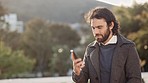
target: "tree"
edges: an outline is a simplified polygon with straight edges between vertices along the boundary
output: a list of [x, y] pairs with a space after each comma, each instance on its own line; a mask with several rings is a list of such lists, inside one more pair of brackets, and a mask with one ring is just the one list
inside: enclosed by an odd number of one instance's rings
[[12, 48], [12, 50], [16, 50], [19, 49], [19, 43], [20, 45], [19, 41], [20, 37], [20, 33], [19, 33], [16, 31], [10, 31], [9, 28], [9, 24], [5, 22], [5, 20], [3, 16], [6, 14], [7, 14], [7, 9], [2, 6], [0, 2], [0, 18], [1, 16], [0, 23], [0, 40], [6, 43], [5, 44], [5, 45]]
[[21, 34], [16, 31], [10, 31], [7, 29], [0, 29], [0, 40], [6, 43], [4, 44], [9, 47], [13, 50], [19, 50], [20, 48], [20, 40], [21, 36], [20, 38]]
[[4, 45], [4, 44], [1, 40], [0, 47], [0, 78], [8, 78], [12, 77], [21, 73], [31, 72], [32, 68], [33, 68], [34, 60], [32, 60], [26, 57], [25, 56], [23, 52], [24, 51], [17, 50], [19, 51], [12, 51], [11, 48], [8, 47]]
[[[25, 31], [22, 36], [22, 44], [23, 42], [22, 48], [28, 56], [30, 56], [36, 60], [36, 64], [34, 68], [35, 72], [40, 72], [43, 74], [46, 72], [50, 72], [50, 76], [52, 73], [52, 68], [53, 69], [55, 65], [49, 64], [52, 63], [58, 65], [59, 61], [62, 65], [63, 63], [64, 66], [63, 65], [64, 72], [59, 73], [62, 75], [66, 73], [68, 69], [67, 67], [65, 67], [67, 65], [64, 65], [67, 61], [69, 60], [69, 56], [65, 56], [68, 55], [69, 55], [69, 51], [71, 48], [75, 48], [78, 44], [79, 46], [79, 35], [67, 25], [61, 24], [59, 24], [51, 23], [41, 19], [34, 19], [30, 21], [26, 24], [26, 26]], [[63, 53], [65, 54], [60, 53], [66, 58], [64, 60], [60, 59], [59, 54], [57, 50], [60, 49], [60, 48], [65, 50]], [[55, 68], [59, 70], [53, 72], [59, 72], [61, 69], [56, 68], [60, 66], [58, 66]], [[58, 56], [56, 57], [54, 57], [54, 54], [58, 54]], [[58, 59], [55, 61], [53, 60]], [[64, 68], [67, 68], [67, 69], [64, 69]]]
[[68, 46], [69, 49], [72, 49], [79, 45], [80, 38], [76, 31], [72, 30], [71, 27], [65, 24], [53, 24], [50, 26], [50, 30], [52, 35], [51, 38], [52, 36], [52, 41], [54, 45], [62, 45], [65, 46], [63, 45]]
[[69, 49], [61, 45], [61, 47], [59, 44], [58, 46], [54, 46], [53, 49], [54, 51], [51, 62], [50, 64], [49, 62], [50, 72], [52, 72], [51, 74], [53, 77], [56, 73], [58, 76], [63, 76], [67, 75], [68, 70], [71, 68], [71, 62]]
[[7, 13], [6, 7], [5, 9], [1, 4], [1, 1], [0, 4], [0, 16], [2, 16]]
[[25, 51], [26, 55], [30, 56], [36, 60], [36, 64], [35, 65], [34, 70], [37, 74], [39, 72], [44, 73], [42, 72], [47, 71], [48, 65], [48, 63], [50, 59], [52, 53], [51, 52], [51, 43], [50, 45], [51, 39], [51, 34], [47, 24], [46, 21], [39, 19], [34, 19], [30, 21], [26, 24], [26, 27], [24, 33], [22, 35], [22, 41], [21, 39], [22, 45], [22, 49]]
[[142, 4], [144, 5], [135, 3], [133, 6], [134, 7], [118, 7], [114, 8], [114, 11], [117, 17], [120, 22], [121, 29], [121, 33], [122, 33], [126, 36], [130, 34], [128, 33], [135, 32], [139, 31], [141, 28], [145, 28], [142, 26], [147, 26], [147, 24], [148, 20], [146, 19], [147, 17], [148, 8], [147, 10], [148, 6], [148, 3]]
[[3, 18], [2, 18], [7, 12], [6, 8], [5, 8], [1, 5], [1, 1], [0, 3], [0, 29], [4, 27], [4, 25], [7, 25], [7, 23], [5, 23]]
[[68, 71], [70, 68], [71, 63], [69, 62], [71, 62], [70, 55], [70, 49], [73, 49], [79, 45], [80, 38], [76, 31], [72, 30], [71, 27], [65, 24], [52, 24], [50, 27], [50, 29], [52, 36], [51, 35], [52, 39], [52, 43], [53, 57], [50, 64], [49, 63], [50, 69], [50, 71], [54, 72], [52, 73], [57, 73], [61, 76], [66, 75]]
[[10, 78], [14, 76], [17, 76], [18, 74], [23, 73], [30, 72], [32, 70], [34, 62], [34, 60], [30, 59], [24, 55], [23, 51], [19, 50], [18, 51], [19, 44], [20, 34], [15, 31], [11, 32], [10, 32], [8, 28], [8, 24], [6, 23], [2, 17], [3, 16], [7, 13], [7, 11], [0, 3], [0, 18], [1, 16], [0, 23], [0, 78]]

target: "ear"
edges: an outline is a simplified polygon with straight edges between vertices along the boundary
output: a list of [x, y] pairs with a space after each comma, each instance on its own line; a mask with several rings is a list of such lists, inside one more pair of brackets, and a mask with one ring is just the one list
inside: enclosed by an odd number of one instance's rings
[[110, 27], [109, 25], [110, 30], [112, 30], [114, 26], [114, 22], [111, 22]]

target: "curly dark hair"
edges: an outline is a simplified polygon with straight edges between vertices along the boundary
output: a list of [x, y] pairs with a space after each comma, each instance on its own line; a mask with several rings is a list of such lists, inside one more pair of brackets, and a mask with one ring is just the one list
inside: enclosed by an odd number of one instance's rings
[[108, 26], [110, 26], [112, 21], [113, 23], [114, 21], [114, 26], [112, 30], [113, 34], [118, 34], [119, 32], [119, 24], [114, 15], [109, 9], [105, 8], [95, 7], [97, 8], [95, 8], [91, 10], [87, 13], [86, 13], [84, 17], [86, 21], [86, 22], [90, 24], [90, 20], [94, 18], [100, 19], [104, 18], [102, 19], [106, 19], [104, 20], [106, 21]]

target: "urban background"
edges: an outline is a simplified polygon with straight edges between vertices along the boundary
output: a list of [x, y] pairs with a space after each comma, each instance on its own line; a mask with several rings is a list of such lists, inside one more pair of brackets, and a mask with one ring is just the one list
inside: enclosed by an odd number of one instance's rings
[[141, 68], [143, 72], [148, 72], [148, 2], [141, 4], [135, 2], [131, 7], [117, 6], [102, 2], [93, 0], [0, 0], [0, 79], [17, 78], [27, 78], [48, 77], [67, 76], [71, 76], [72, 68], [72, 62], [70, 58], [70, 50], [73, 49], [75, 50], [77, 55], [82, 58], [86, 47], [90, 42], [94, 40], [89, 25], [87, 25], [82, 16], [91, 9], [97, 6], [104, 7], [108, 8], [114, 12], [121, 26], [120, 30], [122, 34], [135, 42], [137, 49], [141, 59]]

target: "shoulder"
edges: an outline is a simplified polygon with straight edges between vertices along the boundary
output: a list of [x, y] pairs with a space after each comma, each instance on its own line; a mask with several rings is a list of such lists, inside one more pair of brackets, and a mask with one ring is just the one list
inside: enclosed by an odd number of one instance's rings
[[87, 56], [97, 47], [98, 43], [96, 41], [92, 41], [94, 42], [89, 43], [86, 48], [85, 52], [85, 56]]
[[94, 42], [89, 43], [87, 47], [94, 47], [97, 42], [96, 41], [92, 41]]
[[118, 42], [120, 46], [133, 46], [131, 47], [135, 46], [135, 43], [132, 41], [124, 37], [123, 35], [119, 34], [118, 37]]

